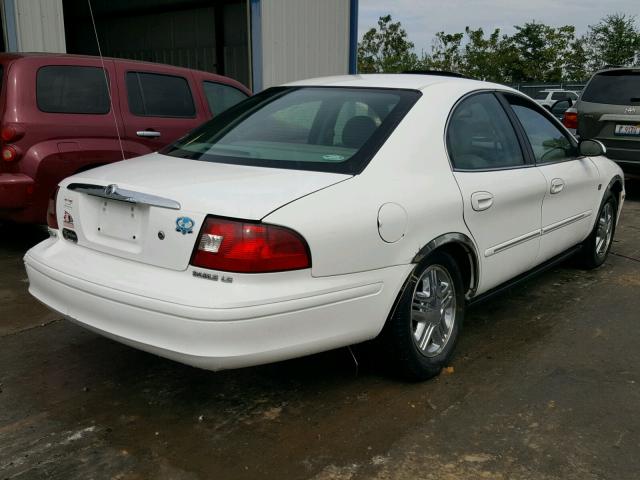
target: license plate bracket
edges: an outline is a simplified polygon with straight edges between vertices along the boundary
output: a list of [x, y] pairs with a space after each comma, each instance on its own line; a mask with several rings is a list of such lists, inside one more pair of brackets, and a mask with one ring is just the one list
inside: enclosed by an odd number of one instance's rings
[[137, 243], [140, 239], [142, 218], [140, 205], [119, 201], [103, 200], [100, 205], [100, 209], [98, 217], [97, 228], [99, 235], [125, 241]]

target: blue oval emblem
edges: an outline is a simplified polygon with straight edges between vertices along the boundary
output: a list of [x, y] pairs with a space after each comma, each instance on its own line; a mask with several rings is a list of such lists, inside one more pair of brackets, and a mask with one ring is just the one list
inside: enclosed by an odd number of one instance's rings
[[191, 218], [187, 217], [178, 217], [176, 221], [176, 230], [184, 235], [193, 233], [194, 222]]

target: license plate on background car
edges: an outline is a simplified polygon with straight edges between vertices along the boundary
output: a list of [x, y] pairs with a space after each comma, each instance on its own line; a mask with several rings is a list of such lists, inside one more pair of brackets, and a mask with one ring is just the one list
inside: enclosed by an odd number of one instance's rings
[[640, 136], [640, 125], [616, 125], [615, 130], [615, 135], [628, 136]]

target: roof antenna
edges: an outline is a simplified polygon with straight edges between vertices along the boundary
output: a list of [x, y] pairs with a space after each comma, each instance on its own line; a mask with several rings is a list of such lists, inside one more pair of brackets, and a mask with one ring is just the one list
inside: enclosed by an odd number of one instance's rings
[[122, 159], [125, 160], [125, 156], [122, 142], [118, 124], [116, 114], [115, 114], [113, 102], [110, 85], [106, 70], [105, 65], [104, 59], [102, 54], [99, 40], [94, 16], [91, 4], [91, 0], [87, 0], [88, 5], [91, 19], [96, 40], [98, 51], [102, 66], [109, 99], [110, 107], [113, 117], [117, 136], [121, 153]]

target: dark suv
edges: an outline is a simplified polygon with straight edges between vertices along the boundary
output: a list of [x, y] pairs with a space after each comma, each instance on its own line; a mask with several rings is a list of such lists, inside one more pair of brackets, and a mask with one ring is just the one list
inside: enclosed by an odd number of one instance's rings
[[67, 176], [98, 166], [158, 150], [219, 113], [250, 95], [250, 91], [232, 79], [214, 74], [167, 65], [118, 59], [92, 57], [60, 54], [0, 54], [0, 220], [35, 223], [45, 223], [48, 202], [58, 183]]
[[617, 162], [626, 173], [636, 176], [640, 174], [640, 68], [614, 68], [597, 72], [590, 80], [576, 105], [578, 116], [577, 134], [582, 138], [588, 138], [597, 139], [604, 143], [607, 148], [607, 156]]

